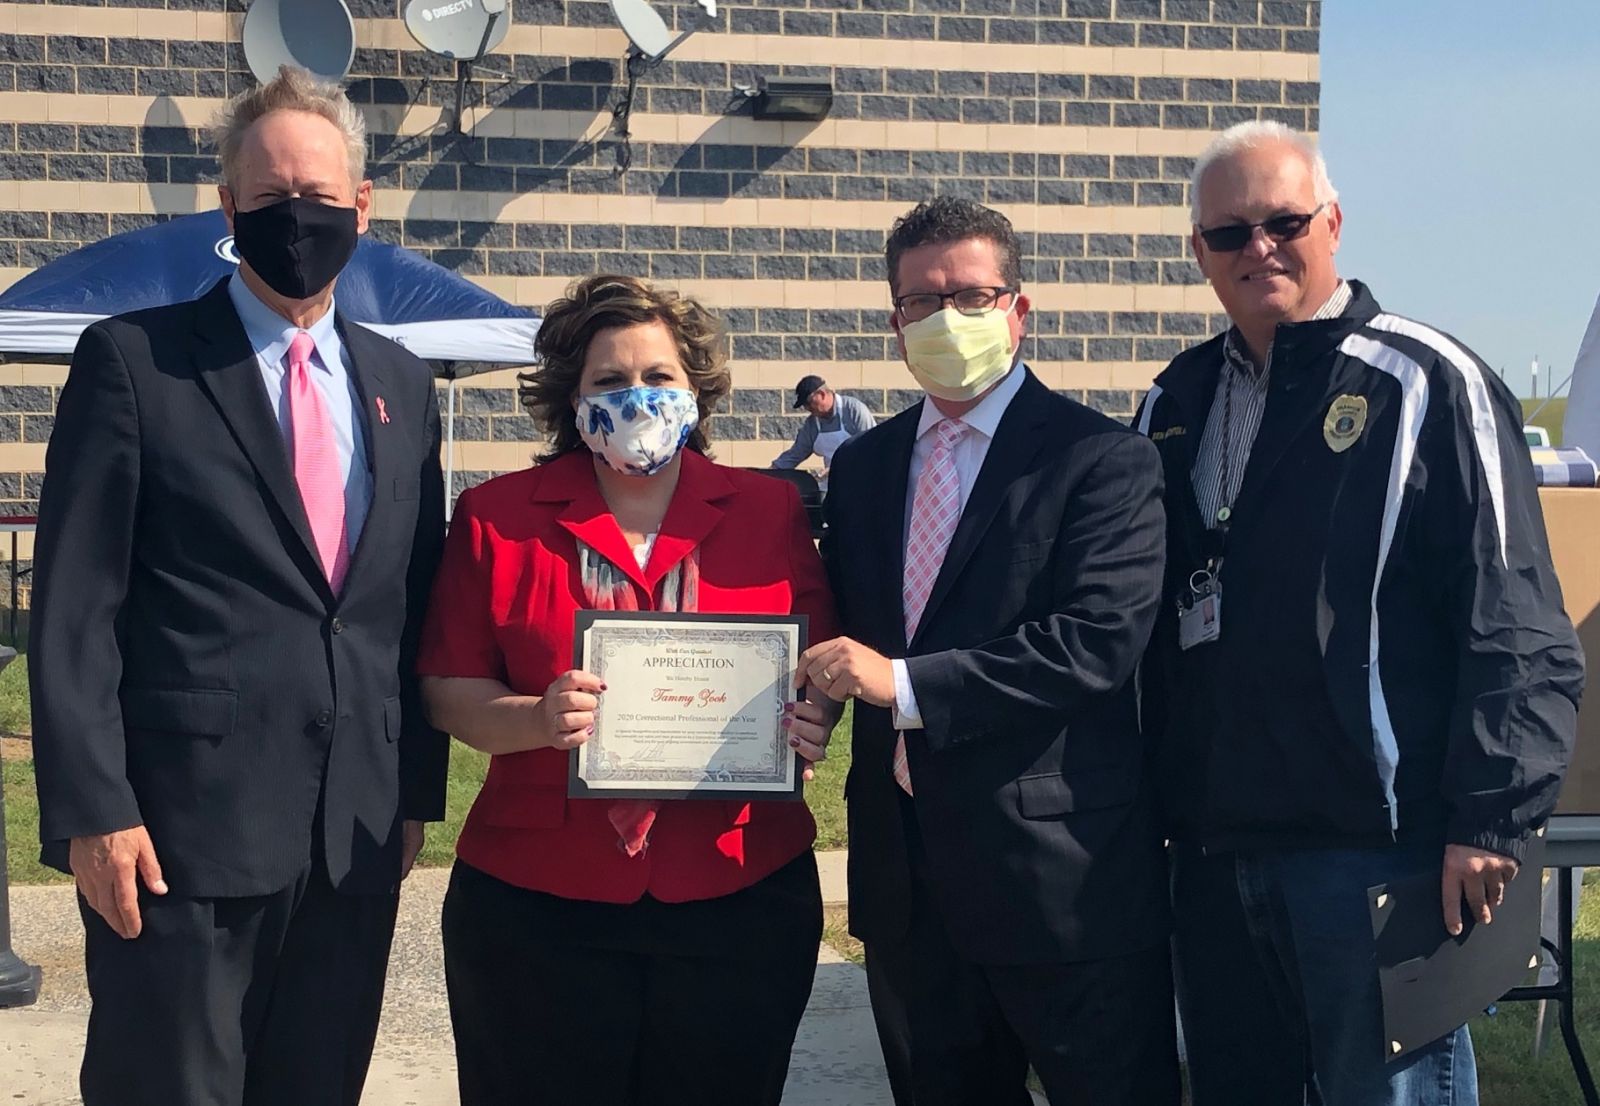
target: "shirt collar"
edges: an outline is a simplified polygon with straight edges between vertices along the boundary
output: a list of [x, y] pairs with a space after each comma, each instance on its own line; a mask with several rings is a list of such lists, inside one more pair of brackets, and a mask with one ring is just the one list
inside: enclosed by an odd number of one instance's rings
[[[1027, 373], [1019, 358], [1006, 377], [976, 406], [960, 418], [968, 427], [992, 440], [1007, 408], [1021, 387]], [[938, 423], [945, 420], [946, 416], [930, 399], [924, 401], [916, 436], [919, 440]]]
[[[1354, 293], [1347, 281], [1340, 280], [1330, 296], [1308, 321], [1319, 321], [1338, 317], [1348, 309], [1354, 297]], [[1238, 335], [1237, 326], [1230, 326], [1224, 339], [1224, 356], [1237, 367], [1254, 376], [1257, 370]], [[1270, 368], [1271, 354], [1269, 350], [1266, 365], [1262, 366], [1264, 370]]]
[[[267, 306], [245, 283], [237, 270], [228, 283], [228, 293], [253, 349], [270, 365], [282, 366], [291, 342], [300, 329]], [[313, 340], [317, 355], [312, 362], [329, 372], [338, 361], [339, 342], [336, 325], [334, 304], [330, 304], [329, 310], [307, 329]]]

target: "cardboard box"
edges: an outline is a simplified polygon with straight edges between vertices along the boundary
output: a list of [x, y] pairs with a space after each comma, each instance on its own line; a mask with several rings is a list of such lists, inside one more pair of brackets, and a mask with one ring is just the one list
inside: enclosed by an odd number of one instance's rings
[[1600, 814], [1600, 489], [1551, 487], [1539, 489], [1554, 564], [1561, 586], [1566, 611], [1576, 627], [1586, 657], [1587, 687], [1579, 714], [1577, 740], [1573, 759], [1556, 811], [1562, 814]]

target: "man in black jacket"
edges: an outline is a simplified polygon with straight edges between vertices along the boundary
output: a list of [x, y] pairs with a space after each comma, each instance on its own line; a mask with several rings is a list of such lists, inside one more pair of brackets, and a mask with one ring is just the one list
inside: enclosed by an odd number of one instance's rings
[[1475, 356], [1441, 331], [1382, 311], [1364, 285], [1340, 280], [1333, 265], [1343, 218], [1320, 156], [1306, 138], [1278, 124], [1246, 123], [1223, 133], [1196, 163], [1193, 250], [1234, 325], [1227, 333], [1181, 355], [1156, 379], [1136, 423], [1159, 446], [1167, 476], [1167, 589], [1144, 673], [1146, 731], [1155, 737], [1164, 812], [1173, 847], [1178, 980], [1195, 1106], [1290, 1106], [1313, 1090], [1327, 1106], [1474, 1104], [1477, 1081], [1466, 1027], [1388, 1065], [1366, 887], [1425, 872], [1441, 880], [1441, 926], [1459, 933], [1463, 906], [1487, 925], [1532, 836], [1552, 811], [1572, 748], [1584, 664], [1552, 568], [1517, 402]]
[[200, 300], [109, 319], [84, 332], [58, 406], [41, 505], [30, 673], [44, 859], [77, 877], [92, 1008], [80, 1086], [86, 1106], [355, 1106], [376, 1033], [399, 886], [422, 844], [422, 822], [443, 817], [447, 743], [422, 717], [414, 672], [416, 641], [443, 534], [437, 398], [426, 366], [394, 344], [340, 317], [333, 285], [366, 225], [372, 185], [363, 179], [362, 121], [341, 91], [291, 70], [231, 103], [222, 128], [223, 202], [243, 264]]
[[1030, 1103], [1024, 1075], [1031, 1061], [1055, 1106], [1175, 1106], [1178, 1101], [1164, 863], [1138, 729], [1132, 674], [1153, 622], [1162, 576], [1161, 486], [1154, 449], [1122, 426], [1046, 388], [1019, 359], [1029, 304], [1020, 289], [1020, 248], [1008, 219], [971, 201], [942, 198], [917, 207], [896, 224], [885, 250], [895, 308], [891, 321], [910, 371], [928, 398], [841, 448], [835, 460], [824, 550], [846, 636], [812, 646], [801, 660], [802, 679], [836, 700], [856, 698], [848, 796], [850, 930], [865, 942], [870, 994], [897, 1102], [903, 1106], [1006, 1106]]

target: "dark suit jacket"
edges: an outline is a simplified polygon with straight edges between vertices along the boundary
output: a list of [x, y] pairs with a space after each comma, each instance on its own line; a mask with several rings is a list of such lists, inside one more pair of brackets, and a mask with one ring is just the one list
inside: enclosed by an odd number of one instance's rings
[[288, 456], [255, 358], [223, 283], [198, 300], [107, 319], [81, 337], [58, 407], [40, 508], [29, 663], [44, 860], [65, 870], [67, 839], [146, 824], [173, 893], [189, 897], [260, 895], [286, 886], [310, 861], [320, 799], [326, 867], [342, 891], [378, 893], [398, 883], [401, 817], [438, 820], [443, 813], [448, 741], [423, 718], [413, 670], [419, 629], [443, 537], [438, 408], [430, 374], [418, 358], [360, 326], [337, 320], [360, 396], [374, 497], [340, 596], [334, 597], [316, 557]]
[[[954, 536], [914, 640], [905, 641], [902, 592], [908, 469], [920, 404], [840, 448], [831, 470], [824, 551], [845, 633], [892, 658], [904, 656], [925, 728], [906, 735], [915, 813], [927, 856], [931, 896], [957, 950], [978, 963], [1027, 963], [1098, 958], [1146, 948], [1165, 940], [1168, 924], [1164, 855], [1152, 808], [1132, 680], [1162, 593], [1164, 525], [1161, 472], [1153, 447], [1122, 425], [1051, 392], [1030, 373], [1001, 420]], [[855, 703], [853, 759], [848, 781], [850, 930], [867, 942], [897, 942], [907, 930], [911, 900], [900, 791], [890, 773], [895, 736], [890, 711]]]

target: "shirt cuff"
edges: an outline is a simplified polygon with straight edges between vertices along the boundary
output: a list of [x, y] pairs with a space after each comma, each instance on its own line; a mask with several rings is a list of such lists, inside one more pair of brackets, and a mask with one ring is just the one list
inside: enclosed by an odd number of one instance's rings
[[895, 729], [901, 731], [923, 728], [923, 723], [906, 662], [902, 659], [891, 660], [895, 689], [895, 702], [893, 712], [893, 724]]

